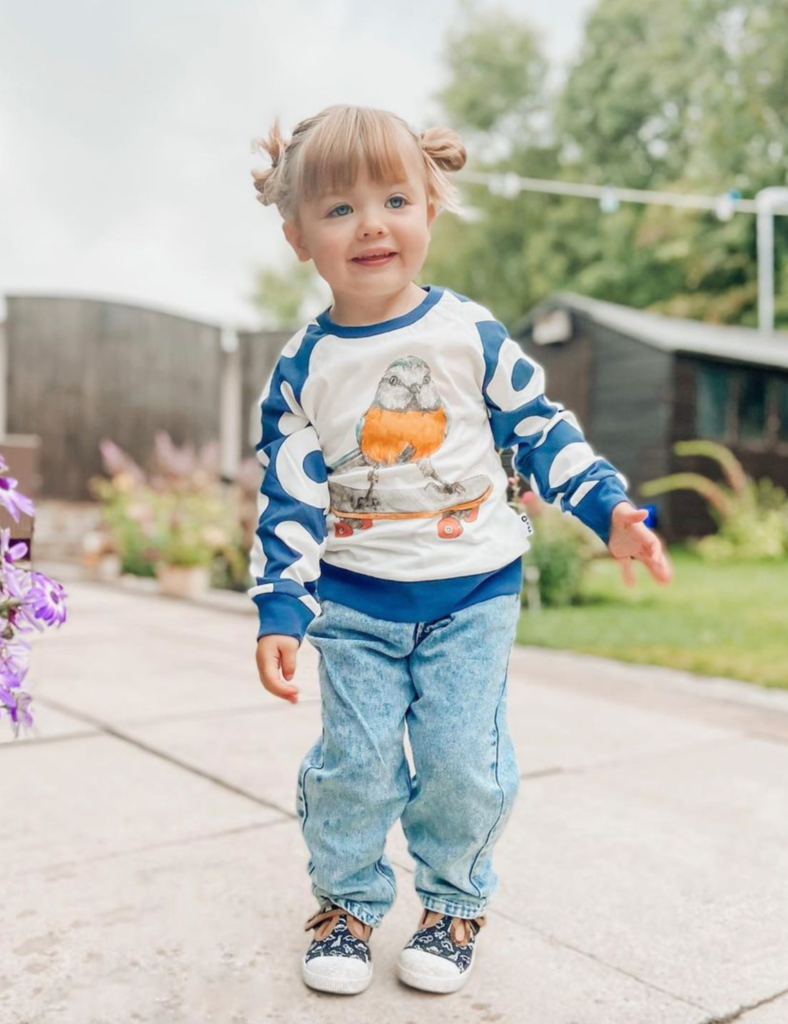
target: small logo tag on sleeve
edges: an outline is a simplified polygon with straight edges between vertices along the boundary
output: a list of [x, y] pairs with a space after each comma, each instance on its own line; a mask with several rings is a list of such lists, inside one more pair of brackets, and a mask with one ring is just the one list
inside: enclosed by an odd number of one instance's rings
[[534, 533], [533, 527], [526, 513], [522, 512], [518, 514], [522, 527], [528, 537]]

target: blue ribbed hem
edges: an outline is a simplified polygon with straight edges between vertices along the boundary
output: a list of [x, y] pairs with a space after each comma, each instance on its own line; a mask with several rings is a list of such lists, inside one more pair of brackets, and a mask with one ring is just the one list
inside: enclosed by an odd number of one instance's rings
[[387, 580], [343, 569], [321, 561], [321, 574], [317, 584], [319, 600], [332, 600], [364, 612], [373, 617], [395, 622], [430, 622], [476, 603], [504, 594], [519, 594], [522, 588], [522, 560], [520, 556], [507, 565], [490, 572], [438, 580], [408, 582]]
[[258, 608], [259, 622], [258, 639], [263, 636], [273, 634], [294, 636], [302, 643], [308, 625], [314, 617], [314, 613], [300, 600], [290, 595], [272, 592], [255, 595], [253, 599]]

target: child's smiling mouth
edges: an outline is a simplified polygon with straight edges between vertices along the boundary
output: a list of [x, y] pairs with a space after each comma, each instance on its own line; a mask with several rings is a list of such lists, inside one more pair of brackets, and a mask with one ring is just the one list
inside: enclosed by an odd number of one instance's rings
[[355, 257], [351, 260], [359, 265], [368, 266], [374, 266], [386, 264], [392, 260], [398, 254], [393, 251], [380, 251], [370, 255]]

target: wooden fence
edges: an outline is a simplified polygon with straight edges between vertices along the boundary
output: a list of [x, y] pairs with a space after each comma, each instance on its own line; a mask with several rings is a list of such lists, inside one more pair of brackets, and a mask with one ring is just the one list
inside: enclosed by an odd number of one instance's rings
[[103, 472], [99, 441], [108, 437], [142, 465], [148, 466], [156, 431], [165, 429], [177, 445], [221, 441], [223, 474], [232, 478], [240, 459], [253, 453], [252, 424], [256, 402], [282, 347], [293, 332], [249, 332], [238, 335], [218, 326], [147, 308], [105, 300], [17, 295], [7, 297], [7, 315], [0, 369], [5, 371], [5, 390], [0, 372], [0, 434], [32, 434], [41, 437], [40, 497], [79, 500], [89, 499], [88, 479]]

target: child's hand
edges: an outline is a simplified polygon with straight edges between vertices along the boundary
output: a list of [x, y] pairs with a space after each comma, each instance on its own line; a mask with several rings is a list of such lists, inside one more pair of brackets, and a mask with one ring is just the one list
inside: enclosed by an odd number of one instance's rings
[[256, 661], [261, 682], [266, 690], [278, 697], [297, 703], [298, 699], [298, 688], [280, 680], [280, 667], [285, 680], [292, 680], [296, 666], [296, 656], [300, 643], [294, 636], [270, 634], [260, 637], [257, 643]]
[[625, 585], [632, 586], [636, 583], [632, 558], [642, 561], [657, 582], [667, 584], [672, 579], [673, 573], [670, 561], [658, 537], [641, 522], [648, 516], [647, 510], [634, 508], [629, 502], [621, 502], [613, 508], [609, 542], [608, 547], [614, 558], [620, 562]]

